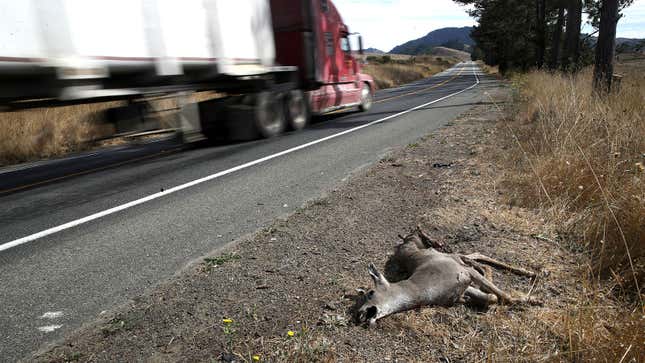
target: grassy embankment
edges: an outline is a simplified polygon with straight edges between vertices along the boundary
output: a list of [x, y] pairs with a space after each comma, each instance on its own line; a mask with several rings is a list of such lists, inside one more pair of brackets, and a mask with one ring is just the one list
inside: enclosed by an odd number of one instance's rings
[[404, 84], [429, 77], [446, 69], [459, 62], [456, 58], [450, 57], [420, 56], [390, 55], [382, 56], [367, 56], [368, 64], [364, 66], [364, 72], [370, 75], [374, 78], [379, 89], [395, 87]]
[[588, 264], [572, 274], [580, 274], [580, 296], [554, 322], [554, 327], [568, 338], [567, 356], [576, 361], [595, 359], [601, 361], [617, 361], [643, 349], [627, 342], [645, 342], [645, 321], [643, 299], [645, 264], [645, 76], [642, 70], [643, 63], [619, 64], [617, 70], [625, 75], [619, 90], [603, 99], [592, 94], [590, 68], [576, 75], [553, 74], [538, 72], [515, 76], [513, 82], [517, 89], [518, 105], [509, 122], [502, 127], [509, 137], [510, 149], [505, 151], [506, 166], [505, 185], [513, 192], [510, 203], [540, 209], [546, 217], [558, 226], [558, 236], [550, 236], [556, 248], [564, 248], [588, 254]]

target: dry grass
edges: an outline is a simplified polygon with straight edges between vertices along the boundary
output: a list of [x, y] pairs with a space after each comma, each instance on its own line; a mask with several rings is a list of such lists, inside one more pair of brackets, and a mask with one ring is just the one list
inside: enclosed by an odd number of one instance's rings
[[[603, 100], [592, 95], [589, 71], [574, 77], [537, 72], [518, 79], [523, 97], [528, 101], [526, 111], [516, 125], [515, 132], [526, 153], [514, 162], [529, 169], [515, 180], [518, 200], [526, 205], [549, 208], [561, 221], [563, 232], [580, 237], [582, 244], [594, 252], [594, 273], [603, 277], [611, 277], [622, 287], [635, 287], [635, 278], [641, 283], [645, 265], [645, 189], [643, 183], [645, 175], [643, 168], [645, 145], [645, 80], [642, 74], [626, 77], [620, 91]], [[525, 156], [529, 158], [532, 166], [522, 162]]]
[[[31, 109], [12, 112], [0, 112], [0, 166], [10, 165], [24, 162], [61, 156], [74, 152], [86, 150], [107, 145], [121, 144], [128, 141], [122, 139], [107, 140], [100, 143], [92, 142], [98, 138], [108, 138], [113, 136], [115, 132], [114, 126], [106, 123], [104, 113], [107, 109], [126, 105], [125, 101], [84, 104], [71, 106]], [[162, 128], [173, 127], [178, 127], [175, 116], [179, 103], [173, 96], [147, 100], [149, 105], [158, 119]], [[191, 95], [188, 102], [198, 102], [221, 97], [223, 95], [213, 92], [199, 92]]]
[[617, 73], [624, 74], [628, 73], [633, 75], [634, 73], [638, 73], [642, 76], [645, 71], [645, 54], [641, 53], [626, 53], [618, 55], [619, 62], [615, 65], [615, 70]]
[[0, 113], [0, 166], [53, 157], [86, 149], [91, 146], [87, 141], [99, 136], [112, 133], [111, 127], [104, 127], [100, 126], [103, 110], [115, 106], [118, 102], [111, 102], [50, 108], [44, 108]]
[[498, 66], [492, 66], [488, 65], [481, 61], [477, 61], [478, 66], [486, 73], [497, 77], [501, 77]]
[[[389, 56], [382, 57], [371, 57], [370, 63], [364, 66], [364, 72], [370, 75], [374, 78], [378, 88], [381, 89], [395, 87], [429, 77], [444, 70], [449, 68], [458, 62], [457, 60], [449, 57], [435, 57], [425, 56], [421, 57]], [[389, 61], [387, 57], [391, 57]]]
[[628, 361], [644, 356], [645, 326], [642, 297], [645, 268], [645, 177], [645, 76], [629, 67], [621, 67], [626, 75], [619, 90], [603, 100], [592, 94], [590, 69], [573, 76], [535, 72], [513, 78], [523, 105], [503, 128], [511, 141], [510, 151], [504, 157], [509, 171], [504, 177], [507, 188], [513, 193], [509, 198], [512, 203], [539, 209], [557, 226], [560, 240], [565, 248], [588, 253], [590, 261], [580, 271], [581, 295], [577, 302], [552, 316], [554, 331], [567, 338], [567, 344], [562, 348], [569, 360]]

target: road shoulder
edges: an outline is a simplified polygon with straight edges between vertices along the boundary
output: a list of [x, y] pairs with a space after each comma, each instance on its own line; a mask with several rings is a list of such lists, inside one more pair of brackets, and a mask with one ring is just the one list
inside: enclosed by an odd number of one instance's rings
[[[444, 128], [384, 158], [376, 165], [360, 173], [324, 198], [306, 205], [288, 218], [216, 252], [207, 260], [199, 261], [152, 291], [100, 317], [34, 358], [41, 361], [140, 361], [202, 361], [207, 360], [252, 361], [255, 354], [263, 361], [358, 360], [476, 361], [496, 352], [497, 360], [522, 355], [530, 361], [544, 356], [544, 346], [562, 345], [561, 336], [549, 323], [552, 313], [574, 299], [578, 293], [569, 275], [580, 263], [575, 255], [556, 246], [547, 238], [552, 228], [533, 212], [508, 205], [498, 182], [502, 171], [495, 161], [500, 135], [497, 121], [501, 116], [495, 105], [485, 102]], [[420, 224], [433, 238], [443, 240], [458, 252], [478, 252], [537, 271], [547, 271], [535, 282], [496, 272], [495, 281], [502, 289], [519, 294], [531, 290], [533, 295], [545, 301], [545, 306], [524, 308], [497, 306], [486, 312], [476, 311], [460, 306], [449, 308], [427, 308], [396, 315], [382, 320], [375, 329], [367, 329], [351, 322], [351, 311], [358, 297], [354, 288], [369, 287], [368, 262], [383, 267], [399, 235], [408, 232]], [[494, 99], [503, 100], [508, 92], [502, 88], [488, 88]]]

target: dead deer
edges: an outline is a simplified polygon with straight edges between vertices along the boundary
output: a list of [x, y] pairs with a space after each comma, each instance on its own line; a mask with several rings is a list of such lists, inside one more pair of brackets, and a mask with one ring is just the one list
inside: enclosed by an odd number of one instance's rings
[[467, 255], [439, 252], [448, 249], [442, 244], [432, 240], [418, 227], [414, 233], [402, 238], [404, 242], [396, 246], [393, 261], [407, 272], [410, 277], [399, 282], [391, 283], [376, 268], [373, 264], [369, 265], [368, 271], [374, 282], [374, 288], [365, 294], [365, 301], [358, 311], [358, 320], [373, 325], [377, 320], [392, 314], [424, 306], [451, 306], [458, 302], [464, 302], [479, 306], [486, 306], [497, 303], [514, 304], [524, 303], [533, 304], [540, 304], [540, 302], [527, 296], [516, 298], [501, 290], [492, 283], [492, 272], [489, 266], [505, 269], [517, 274], [533, 278], [537, 275], [530, 271], [509, 265], [478, 253]]

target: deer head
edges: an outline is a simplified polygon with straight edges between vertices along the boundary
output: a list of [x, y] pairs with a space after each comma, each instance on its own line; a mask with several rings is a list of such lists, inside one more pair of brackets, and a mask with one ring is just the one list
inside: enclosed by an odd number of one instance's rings
[[365, 293], [363, 290], [365, 301], [362, 306], [358, 309], [358, 318], [359, 322], [368, 322], [371, 326], [375, 324], [376, 320], [399, 311], [400, 311], [400, 305], [401, 295], [397, 285], [389, 283], [383, 274], [380, 273], [373, 264], [369, 264], [368, 271], [374, 283], [374, 288]]

